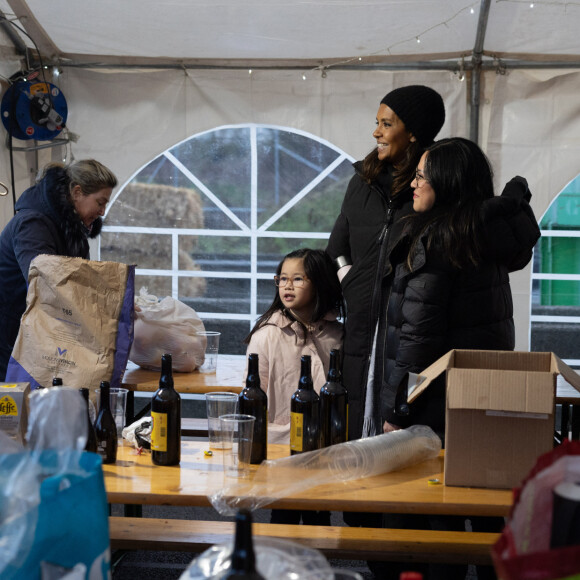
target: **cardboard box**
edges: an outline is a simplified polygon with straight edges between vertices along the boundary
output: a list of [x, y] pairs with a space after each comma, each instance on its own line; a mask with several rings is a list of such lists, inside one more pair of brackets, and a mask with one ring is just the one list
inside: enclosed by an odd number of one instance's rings
[[534, 352], [451, 350], [420, 374], [414, 387], [409, 389], [409, 402], [415, 400], [439, 374], [446, 373], [446, 442], [444, 475], [446, 485], [494, 488], [510, 488], [518, 486], [534, 465], [537, 457], [553, 448], [557, 374], [561, 376], [580, 392], [580, 376], [553, 353]]
[[28, 382], [10, 383], [0, 383], [0, 429], [6, 433], [12, 438], [24, 443], [28, 422], [28, 398], [30, 391], [30, 385]]

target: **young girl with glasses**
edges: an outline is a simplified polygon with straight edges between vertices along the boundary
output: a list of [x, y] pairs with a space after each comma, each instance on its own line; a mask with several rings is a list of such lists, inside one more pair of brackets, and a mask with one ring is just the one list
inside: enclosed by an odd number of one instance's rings
[[268, 396], [268, 442], [273, 443], [289, 443], [290, 423], [290, 403], [292, 394], [296, 391], [300, 375], [300, 360], [302, 355], [310, 355], [314, 389], [318, 392], [325, 382], [329, 367], [331, 349], [342, 347], [343, 327], [338, 318], [343, 316], [343, 305], [341, 289], [332, 262], [323, 250], [299, 249], [288, 254], [278, 265], [274, 279], [276, 287], [274, 299], [271, 305], [259, 319], [244, 342], [248, 344], [247, 353], [257, 353], [259, 357], [259, 370], [261, 386]]
[[[299, 249], [288, 254], [278, 265], [274, 279], [276, 290], [273, 302], [267, 310], [259, 319], [245, 341], [248, 345], [247, 353], [257, 353], [259, 357], [259, 371], [261, 386], [268, 395], [268, 442], [289, 444], [290, 424], [290, 406], [292, 394], [296, 391], [300, 376], [302, 355], [310, 355], [313, 385], [316, 392], [324, 385], [329, 368], [330, 350], [342, 347], [343, 325], [337, 320], [344, 315], [341, 288], [332, 262], [323, 250]], [[273, 509], [271, 517], [271, 523], [298, 524], [302, 518], [304, 524], [319, 525], [330, 525], [330, 512]]]

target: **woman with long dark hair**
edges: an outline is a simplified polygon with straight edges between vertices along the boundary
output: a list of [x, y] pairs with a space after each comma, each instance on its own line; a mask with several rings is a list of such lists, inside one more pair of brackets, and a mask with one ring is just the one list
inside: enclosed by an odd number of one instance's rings
[[423, 152], [431, 144], [444, 123], [445, 111], [443, 100], [435, 90], [421, 85], [409, 85], [392, 90], [381, 100], [376, 117], [376, 126], [373, 133], [377, 145], [363, 160], [354, 164], [355, 174], [350, 181], [341, 209], [330, 236], [327, 251], [335, 263], [343, 291], [347, 309], [343, 361], [343, 382], [349, 393], [349, 439], [379, 434], [382, 430], [379, 413], [379, 393], [384, 373], [385, 314], [392, 278], [388, 256], [401, 235], [402, 226], [400, 218], [412, 212], [412, 191], [411, 187], [416, 167]]
[[387, 312], [387, 360], [381, 394], [381, 413], [386, 431], [416, 423], [428, 424], [444, 438], [444, 384], [429, 389], [411, 405], [406, 405], [407, 373], [418, 373], [451, 349], [513, 350], [515, 343], [512, 297], [508, 273], [524, 268], [531, 259], [533, 248], [540, 235], [538, 224], [529, 205], [531, 196], [524, 178], [516, 177], [507, 184], [501, 196], [494, 197], [492, 169], [485, 155], [476, 144], [466, 139], [453, 138], [439, 141], [426, 151], [419, 162], [413, 184], [413, 214], [404, 219], [404, 234], [391, 255], [396, 267]]
[[[466, 139], [452, 138], [439, 141], [427, 149], [420, 159], [413, 182], [413, 213], [402, 220], [403, 235], [391, 254], [394, 276], [387, 312], [387, 339], [385, 372], [380, 399], [383, 430], [387, 432], [415, 424], [430, 425], [445, 442], [445, 376], [438, 378], [411, 404], [407, 403], [408, 373], [418, 373], [452, 349], [513, 350], [515, 343], [512, 297], [508, 273], [523, 268], [529, 262], [540, 231], [529, 203], [531, 196], [525, 179], [517, 177], [508, 182], [501, 196], [494, 197], [492, 169], [487, 158], [476, 144]], [[465, 518], [455, 517], [384, 514], [383, 525], [390, 528], [422, 528], [442, 530], [465, 530]], [[415, 566], [430, 580], [465, 579], [466, 566], [432, 564]], [[473, 531], [499, 532], [503, 525], [502, 518], [470, 518]], [[381, 577], [397, 579], [400, 571], [408, 569], [408, 564], [390, 563]], [[478, 567], [478, 578], [495, 578], [491, 567]]]

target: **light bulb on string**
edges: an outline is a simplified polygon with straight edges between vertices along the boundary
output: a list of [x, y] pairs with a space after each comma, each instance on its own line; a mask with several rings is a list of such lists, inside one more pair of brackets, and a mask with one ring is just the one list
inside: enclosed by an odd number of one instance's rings
[[303, 72], [302, 76], [302, 80], [304, 80], [304, 82], [307, 78], [305, 74]]
[[421, 41], [419, 37], [417, 35], [416, 40], [416, 41], [419, 45], [421, 42]]
[[252, 69], [249, 69], [248, 72], [250, 76], [252, 73]]

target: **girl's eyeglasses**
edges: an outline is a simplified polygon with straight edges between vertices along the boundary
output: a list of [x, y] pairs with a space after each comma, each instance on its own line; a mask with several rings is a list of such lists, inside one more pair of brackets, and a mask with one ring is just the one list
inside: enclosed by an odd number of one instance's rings
[[299, 276], [295, 276], [291, 278], [286, 276], [274, 276], [274, 282], [277, 287], [284, 287], [291, 281], [293, 287], [299, 288], [303, 287], [308, 279], [304, 277]]

